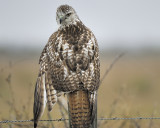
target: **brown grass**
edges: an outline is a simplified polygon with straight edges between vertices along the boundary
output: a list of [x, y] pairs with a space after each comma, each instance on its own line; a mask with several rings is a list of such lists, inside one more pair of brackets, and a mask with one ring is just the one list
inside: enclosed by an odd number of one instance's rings
[[[160, 104], [159, 96], [160, 84], [160, 57], [149, 56], [137, 57], [126, 55], [117, 62], [113, 68], [109, 73], [106, 78], [101, 85], [98, 94], [98, 117], [103, 117], [107, 118], [112, 117], [160, 117], [160, 110], [159, 112]], [[7, 59], [3, 59], [0, 63], [0, 120], [25, 120], [32, 119], [33, 117], [32, 113], [34, 88], [38, 71], [38, 58], [35, 60], [31, 59], [27, 60], [14, 64], [14, 59], [12, 62]], [[160, 124], [160, 120], [122, 120], [118, 121], [98, 121], [99, 128], [158, 128]], [[64, 118], [68, 118], [66, 112], [63, 108], [59, 110], [59, 104], [56, 104], [54, 108], [49, 114], [46, 109], [42, 119], [54, 119], [61, 118], [63, 114]], [[115, 56], [107, 56], [105, 57], [101, 57], [101, 75], [102, 77], [107, 68], [110, 64]], [[53, 127], [58, 128], [64, 128], [67, 122], [40, 122], [39, 125], [43, 128], [49, 128]], [[33, 123], [16, 123], [14, 124], [0, 124], [0, 127], [5, 128], [19, 128], [17, 127], [29, 128], [33, 126]], [[62, 103], [66, 102], [63, 97], [60, 99], [64, 101]], [[64, 104], [66, 109], [67, 104]]]

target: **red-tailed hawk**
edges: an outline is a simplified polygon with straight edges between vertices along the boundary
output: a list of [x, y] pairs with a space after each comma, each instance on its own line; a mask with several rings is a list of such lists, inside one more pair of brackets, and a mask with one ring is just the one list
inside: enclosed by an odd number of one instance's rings
[[41, 55], [39, 60], [40, 68], [39, 75], [36, 84], [34, 96], [34, 128], [37, 128], [37, 123], [43, 113], [46, 104], [47, 102], [49, 112], [51, 111], [54, 104], [56, 103], [58, 95], [62, 92], [67, 93], [68, 98], [70, 125], [71, 128], [90, 128], [95, 116], [96, 108], [97, 91], [99, 86], [100, 73], [100, 69], [99, 52], [97, 41], [94, 35], [82, 22], [75, 11], [71, 6], [67, 5], [63, 5], [57, 8], [56, 19], [60, 27], [56, 32], [52, 34]]

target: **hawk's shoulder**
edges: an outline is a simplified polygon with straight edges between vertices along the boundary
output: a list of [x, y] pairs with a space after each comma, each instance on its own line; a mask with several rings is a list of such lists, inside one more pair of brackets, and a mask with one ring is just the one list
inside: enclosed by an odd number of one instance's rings
[[53, 33], [48, 40], [48, 42], [43, 49], [41, 55], [39, 59], [39, 64], [43, 63], [46, 59], [47, 55], [47, 49], [49, 46], [50, 45], [52, 44], [50, 43], [54, 43], [57, 37], [58, 31], [57, 31]]
[[59, 31], [57, 31], [53, 33], [49, 38], [48, 42], [52, 42], [57, 38]]

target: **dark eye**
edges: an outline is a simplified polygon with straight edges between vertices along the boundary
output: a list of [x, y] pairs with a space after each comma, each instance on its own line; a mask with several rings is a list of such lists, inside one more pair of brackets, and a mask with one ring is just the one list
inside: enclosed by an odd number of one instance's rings
[[66, 16], [68, 17], [72, 14], [70, 13], [66, 14]]

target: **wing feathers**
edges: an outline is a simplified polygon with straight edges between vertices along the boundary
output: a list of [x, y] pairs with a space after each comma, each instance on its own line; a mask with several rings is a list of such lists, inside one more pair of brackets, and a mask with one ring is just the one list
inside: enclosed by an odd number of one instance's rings
[[45, 83], [45, 74], [41, 74], [41, 76], [40, 74], [37, 80], [35, 91], [34, 98], [34, 128], [38, 127], [37, 126], [37, 123], [40, 118], [42, 115], [44, 111], [46, 103], [46, 98]]
[[36, 84], [34, 98], [34, 107], [33, 111], [34, 115], [34, 128], [38, 127], [37, 126], [38, 121], [41, 117], [43, 114], [46, 104], [47, 101], [48, 110], [51, 111], [55, 102], [57, 101], [57, 98], [56, 91], [53, 86], [49, 71], [48, 70], [48, 63], [47, 65], [48, 60], [47, 56], [45, 52], [46, 50], [44, 49], [41, 56], [40, 61], [40, 70], [38, 78]]
[[46, 87], [47, 99], [48, 111], [51, 111], [53, 107], [54, 104], [56, 103], [57, 99], [56, 91], [51, 83], [49, 75], [47, 73], [46, 78], [46, 84], [45, 82]]
[[50, 90], [52, 103], [53, 104], [57, 102], [57, 93], [55, 89], [54, 89], [52, 85], [50, 85]]
[[42, 73], [44, 74], [40, 73], [36, 83], [36, 85], [34, 97], [34, 126], [35, 124], [34, 128], [36, 128], [38, 120], [40, 119], [43, 114], [46, 104], [47, 101], [48, 110], [51, 111], [53, 107], [54, 103], [55, 104], [57, 100], [57, 95], [56, 91], [51, 83], [50, 84], [48, 78], [49, 78], [48, 74], [46, 72]]
[[48, 110], [51, 111], [52, 109], [53, 104], [52, 103], [51, 99], [50, 88], [47, 78], [46, 79], [46, 85], [44, 86], [46, 86], [47, 100]]
[[90, 107], [92, 112], [91, 115], [91, 124], [93, 124], [95, 118], [97, 113], [97, 92], [96, 91], [93, 93], [88, 93], [88, 96], [90, 100]]

